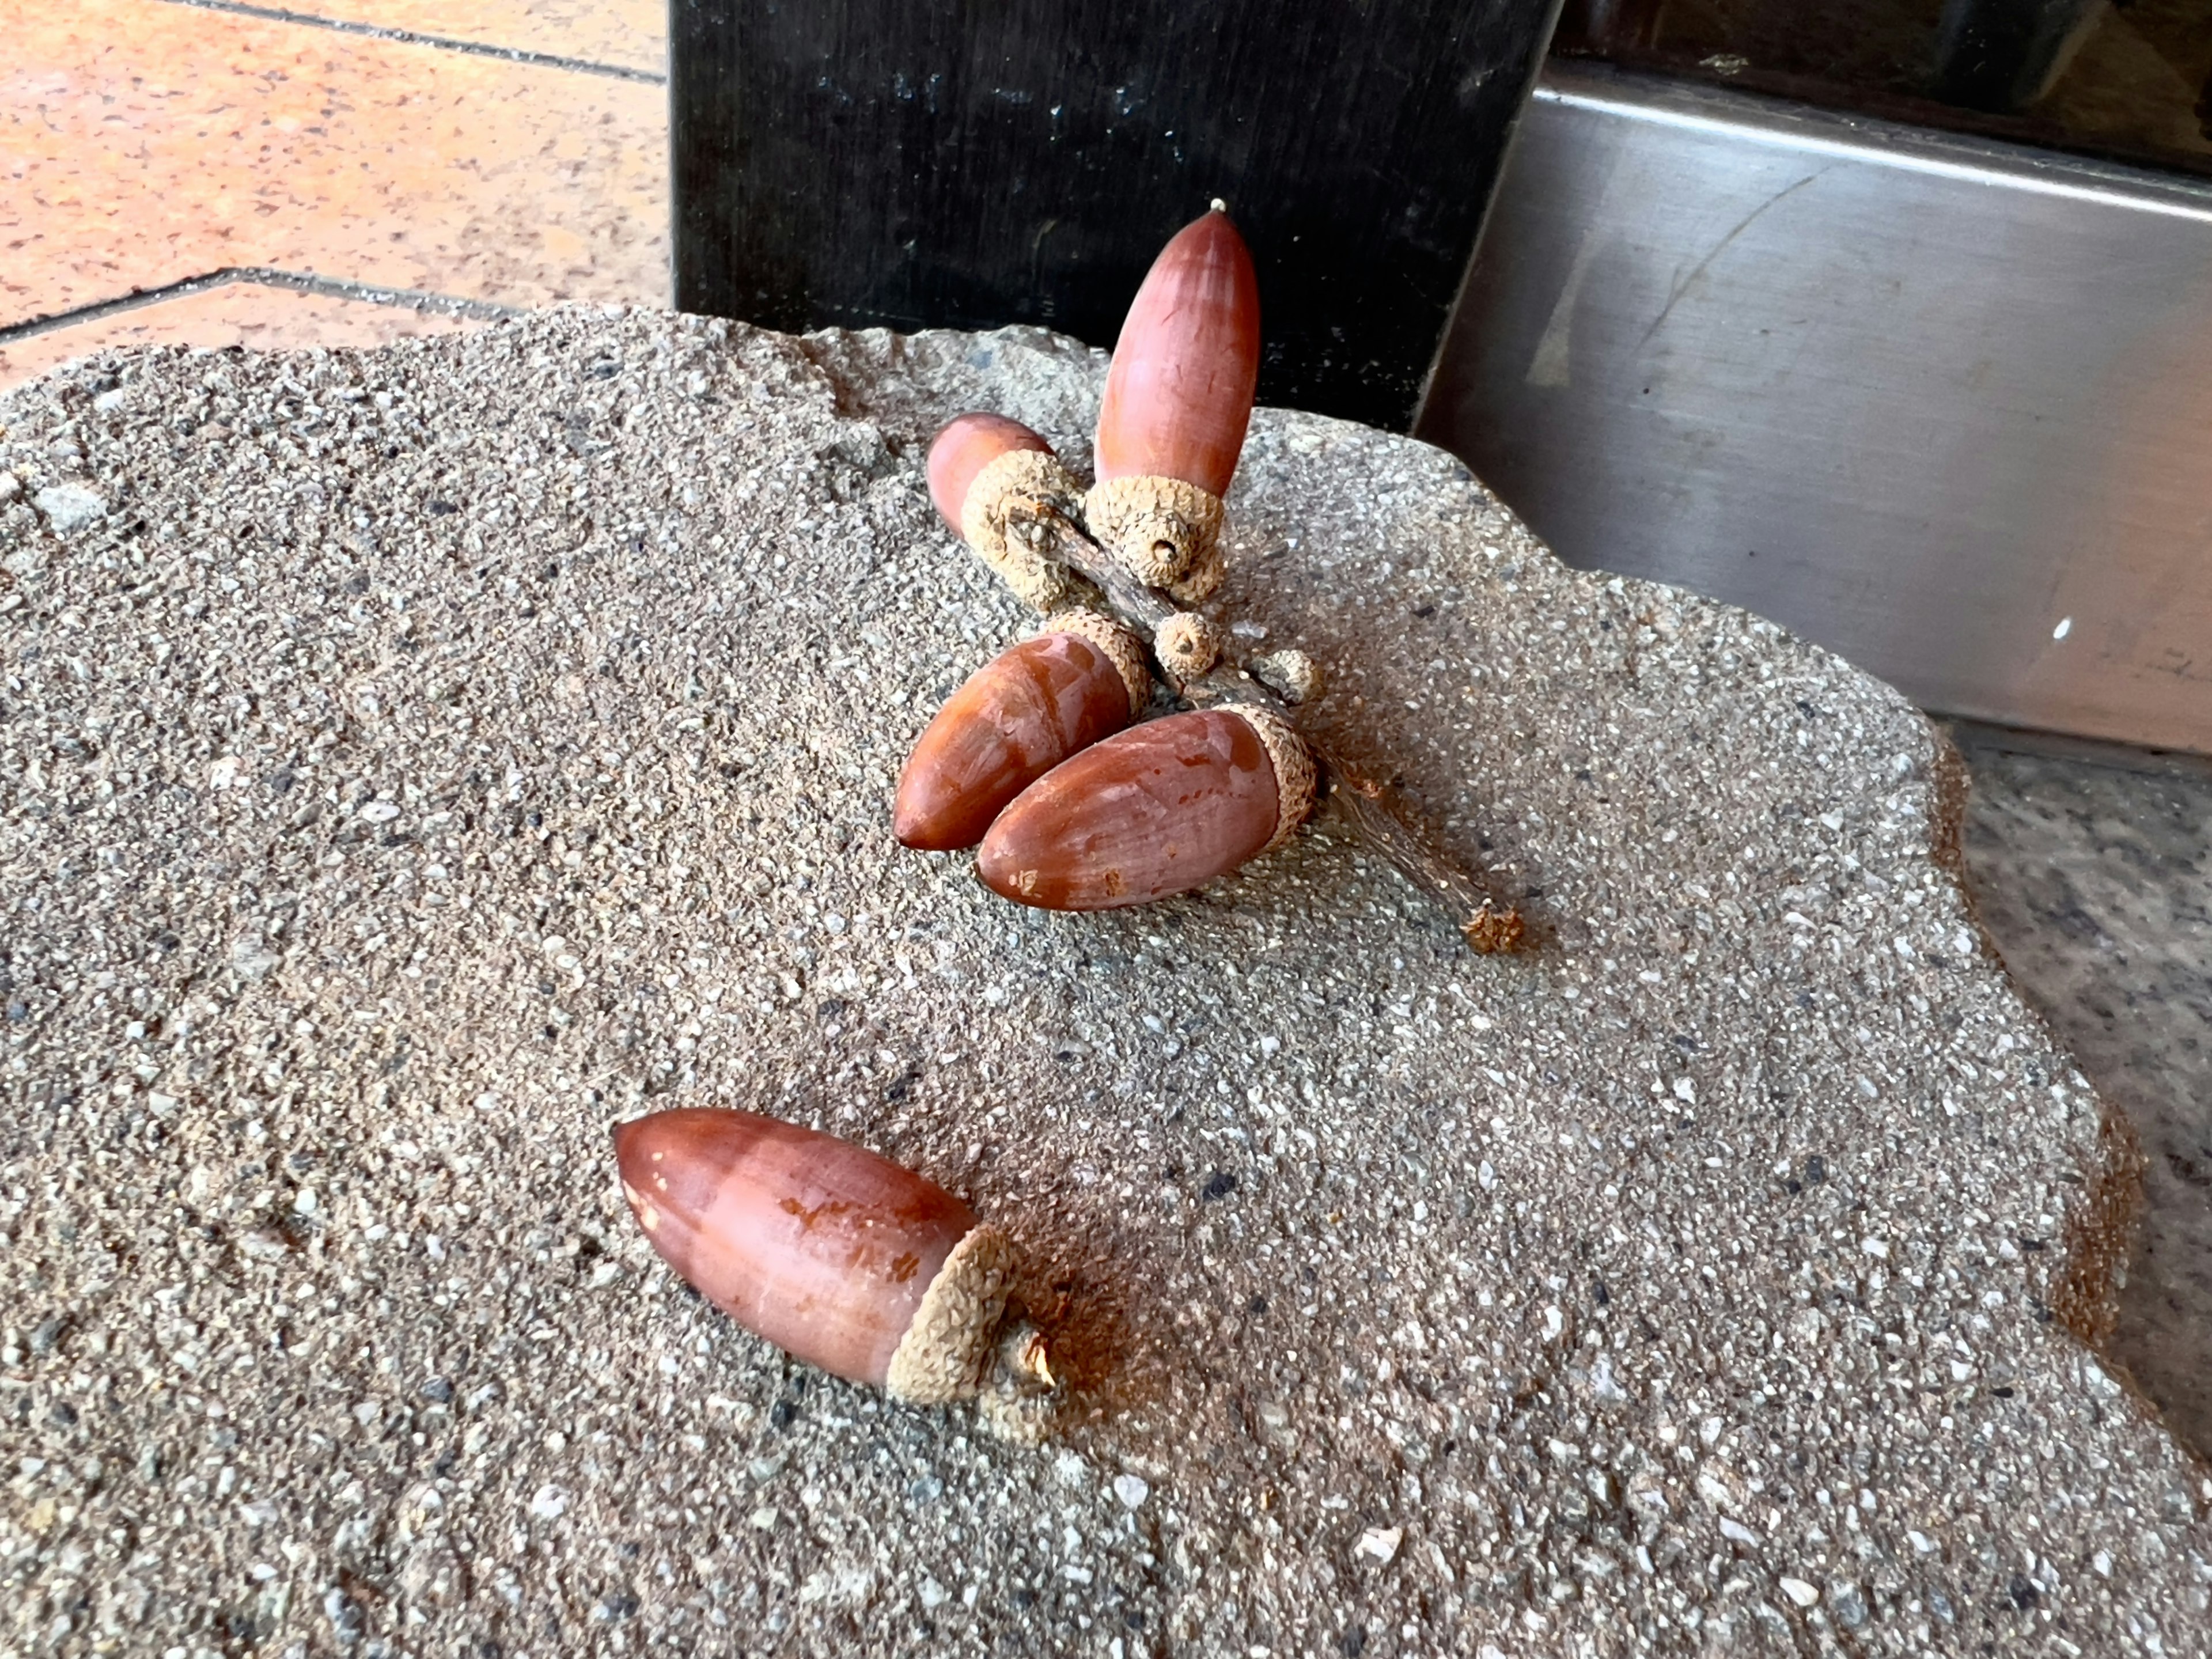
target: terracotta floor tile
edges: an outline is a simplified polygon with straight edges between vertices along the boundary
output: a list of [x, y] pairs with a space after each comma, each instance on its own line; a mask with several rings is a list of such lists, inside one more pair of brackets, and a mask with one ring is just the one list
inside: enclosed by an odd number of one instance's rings
[[665, 72], [667, 0], [249, 0], [249, 3], [344, 22], [356, 23], [659, 74]]
[[669, 298], [665, 89], [659, 86], [148, 0], [78, 0], [65, 8], [0, 0], [9, 50], [0, 70], [0, 326], [234, 266], [269, 266], [522, 306], [575, 297], [660, 305]]
[[17, 385], [64, 362], [113, 346], [181, 344], [212, 348], [240, 345], [259, 349], [293, 349], [307, 346], [370, 346], [405, 336], [482, 325], [471, 319], [242, 282], [106, 314], [80, 323], [0, 343], [0, 391]]

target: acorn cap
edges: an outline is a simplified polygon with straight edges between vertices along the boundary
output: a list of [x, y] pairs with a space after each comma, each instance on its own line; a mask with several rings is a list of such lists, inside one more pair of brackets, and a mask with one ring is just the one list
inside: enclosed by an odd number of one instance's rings
[[1293, 707], [1309, 702], [1320, 692], [1323, 678], [1318, 665], [1304, 651], [1286, 649], [1251, 659], [1245, 666], [1254, 678], [1279, 694]]
[[1108, 617], [1085, 609], [1058, 611], [1044, 618], [1038, 629], [1040, 635], [1058, 632], [1073, 634], [1092, 643], [1111, 661], [1127, 688], [1132, 720], [1140, 716], [1150, 703], [1152, 693], [1152, 675], [1141, 646], [1134, 635]]
[[1182, 576], [1164, 584], [1163, 591], [1177, 604], [1186, 605], [1198, 605], [1214, 595], [1227, 575], [1225, 553], [1218, 538], [1203, 543], [1189, 570]]
[[1041, 611], [1052, 611], [1069, 603], [1078, 591], [1062, 566], [1026, 545], [1019, 537], [1008, 535], [1007, 515], [1010, 508], [1043, 504], [1073, 520], [1080, 517], [1083, 495], [1080, 484], [1050, 451], [1016, 447], [1001, 453], [977, 472], [966, 491], [958, 526], [964, 540], [1024, 603]]
[[976, 1394], [997, 1346], [1007, 1296], [1019, 1261], [1015, 1245], [1001, 1230], [988, 1223], [972, 1229], [954, 1249], [927, 1287], [909, 1328], [891, 1357], [884, 1387], [890, 1395], [920, 1405], [945, 1404]]
[[1309, 748], [1293, 726], [1280, 716], [1251, 703], [1223, 704], [1223, 708], [1249, 723], [1267, 753], [1275, 775], [1278, 794], [1278, 825], [1273, 836], [1261, 850], [1261, 855], [1276, 849], [1289, 839], [1313, 807], [1317, 773]]
[[1219, 659], [1224, 634], [1218, 623], [1195, 612], [1178, 611], [1164, 619], [1154, 631], [1153, 651], [1164, 671], [1177, 681], [1187, 681], [1206, 674]]
[[1134, 476], [1101, 481], [1084, 497], [1083, 510], [1091, 532], [1140, 581], [1157, 587], [1180, 582], [1201, 568], [1218, 544], [1226, 512], [1221, 498], [1182, 479], [1157, 476]]

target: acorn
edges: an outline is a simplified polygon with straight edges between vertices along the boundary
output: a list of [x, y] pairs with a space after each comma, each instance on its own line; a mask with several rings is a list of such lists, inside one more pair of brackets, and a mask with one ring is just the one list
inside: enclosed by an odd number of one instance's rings
[[1256, 389], [1261, 343], [1256, 279], [1249, 252], [1218, 200], [1213, 210], [1178, 233], [1160, 253], [1139, 290], [1119, 337], [1105, 387], [1096, 440], [1097, 483], [1084, 503], [1090, 530], [1139, 578], [1189, 605], [1203, 600], [1218, 586], [1223, 574], [1219, 544], [1225, 495], [1241, 453]]
[[1283, 843], [1314, 802], [1315, 769], [1310, 752], [1288, 722], [1259, 708], [1234, 704], [1170, 716], [1130, 729], [1074, 755], [1025, 790], [994, 823], [978, 853], [978, 877], [994, 891], [1023, 904], [1060, 910], [1097, 910], [1138, 904], [1193, 890]]
[[991, 413], [967, 413], [956, 417], [938, 432], [928, 451], [927, 470], [933, 501], [945, 521], [1023, 601], [1042, 612], [1054, 612], [1073, 603], [1079, 592], [1062, 567], [1007, 534], [1006, 511], [1013, 505], [1032, 503], [1050, 506], [1079, 522], [1084, 490], [1042, 437], [1020, 422]]
[[613, 1132], [623, 1194], [653, 1247], [678, 1274], [742, 1326], [803, 1361], [907, 1401], [932, 1406], [983, 1395], [1030, 1400], [1054, 1389], [1042, 1335], [1008, 1301], [1018, 1259], [1012, 1240], [933, 1182], [852, 1143], [791, 1123], [741, 1110], [679, 1108], [619, 1124]]
[[948, 700], [919, 738], [902, 773], [894, 803], [893, 831], [902, 844], [921, 850], [946, 851], [974, 847], [1008, 803], [1065, 758], [1126, 727], [1149, 703], [1152, 686], [1141, 647], [1133, 636], [1096, 613], [1076, 611], [1048, 617], [1039, 635], [1008, 649], [971, 676]]

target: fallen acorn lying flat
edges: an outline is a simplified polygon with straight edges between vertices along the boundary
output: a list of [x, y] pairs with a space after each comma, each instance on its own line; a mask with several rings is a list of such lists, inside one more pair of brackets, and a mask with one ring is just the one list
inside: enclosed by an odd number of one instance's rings
[[1141, 647], [1133, 636], [1095, 614], [1080, 612], [1048, 617], [1040, 635], [1008, 649], [969, 678], [948, 700], [919, 738], [902, 773], [894, 803], [893, 831], [902, 844], [921, 850], [946, 851], [975, 847], [1002, 810], [1027, 787], [1070, 756], [1124, 728], [1148, 702], [1152, 687]]
[[1171, 715], [1119, 733], [1073, 756], [1027, 788], [995, 821], [978, 853], [978, 876], [994, 892], [1025, 905], [1060, 910], [1097, 910], [1139, 904], [1194, 890], [1281, 843], [1303, 819], [1313, 802], [1314, 768], [1304, 744], [1285, 721], [1259, 708], [1239, 705]]
[[1034, 1395], [1052, 1385], [1042, 1335], [1023, 1317], [1008, 1318], [1007, 1297], [1017, 1260], [1012, 1241], [934, 1183], [861, 1147], [798, 1125], [740, 1110], [689, 1108], [665, 1111], [617, 1126], [614, 1138], [624, 1195], [654, 1248], [674, 1271], [749, 1330], [822, 1370], [919, 1404], [938, 1404], [975, 1395], [989, 1386]]

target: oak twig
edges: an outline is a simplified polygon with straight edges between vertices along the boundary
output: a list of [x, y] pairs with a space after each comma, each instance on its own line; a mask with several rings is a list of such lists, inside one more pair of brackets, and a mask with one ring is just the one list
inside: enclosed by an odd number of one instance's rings
[[[1439, 852], [1393, 788], [1360, 776], [1300, 727], [1320, 774], [1317, 793], [1322, 810], [1409, 881], [1449, 917], [1471, 949], [1484, 954], [1514, 951], [1526, 942], [1523, 919], [1484, 874], [1468, 872]], [[1011, 507], [1006, 515], [1008, 530], [1041, 556], [1054, 559], [1089, 580], [1103, 596], [1107, 606], [1149, 642], [1161, 623], [1183, 609], [1165, 594], [1143, 584], [1122, 568], [1081, 527], [1050, 505]], [[1205, 675], [1174, 684], [1186, 701], [1200, 707], [1237, 701], [1263, 703], [1297, 725], [1297, 713], [1289, 701], [1250, 672], [1241, 651], [1232, 641], [1224, 645], [1222, 661]]]

